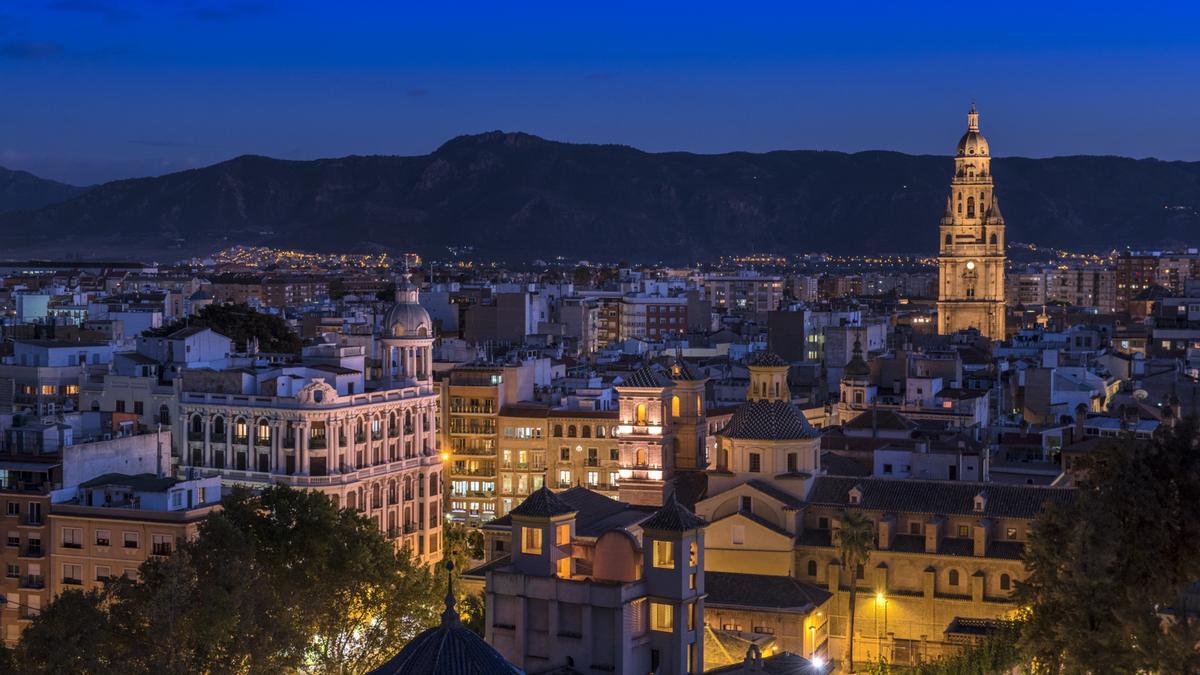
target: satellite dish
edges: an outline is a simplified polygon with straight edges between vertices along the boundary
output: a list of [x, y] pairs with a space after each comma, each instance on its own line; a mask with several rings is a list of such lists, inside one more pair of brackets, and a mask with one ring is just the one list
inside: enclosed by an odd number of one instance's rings
[[1147, 391], [1143, 389], [1138, 389], [1133, 392], [1132, 396], [1136, 400], [1141, 401], [1147, 399], [1149, 395]]

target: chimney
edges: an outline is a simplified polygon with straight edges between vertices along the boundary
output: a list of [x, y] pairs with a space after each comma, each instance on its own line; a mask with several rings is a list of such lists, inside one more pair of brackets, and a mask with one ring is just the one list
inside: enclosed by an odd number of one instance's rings
[[944, 523], [944, 518], [940, 516], [935, 516], [927, 522], [924, 529], [925, 537], [925, 552], [931, 554], [937, 554], [941, 536], [942, 527]]

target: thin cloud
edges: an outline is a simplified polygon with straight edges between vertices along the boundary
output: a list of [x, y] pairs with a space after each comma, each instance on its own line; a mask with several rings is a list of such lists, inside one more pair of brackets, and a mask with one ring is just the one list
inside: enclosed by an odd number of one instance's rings
[[50, 9], [63, 12], [70, 12], [97, 15], [109, 20], [122, 20], [134, 16], [126, 8], [114, 3], [104, 2], [100, 0], [57, 0], [49, 4]]
[[192, 17], [202, 21], [220, 22], [237, 20], [245, 18], [259, 16], [269, 13], [275, 9], [273, 5], [265, 2], [235, 1], [218, 5], [214, 4], [199, 7], [191, 11]]
[[37, 60], [51, 58], [60, 55], [63, 51], [60, 44], [49, 42], [7, 42], [0, 45], [0, 57], [16, 60]]

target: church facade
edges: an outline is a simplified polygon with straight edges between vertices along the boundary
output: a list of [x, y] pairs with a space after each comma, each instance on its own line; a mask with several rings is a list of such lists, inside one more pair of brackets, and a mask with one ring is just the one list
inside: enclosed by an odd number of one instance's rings
[[984, 336], [997, 340], [1005, 338], [1005, 223], [996, 199], [990, 165], [989, 143], [979, 131], [978, 114], [973, 104], [968, 114], [968, 129], [958, 143], [955, 159], [955, 171], [945, 212], [940, 223], [938, 323], [939, 334], [950, 334], [974, 327]]

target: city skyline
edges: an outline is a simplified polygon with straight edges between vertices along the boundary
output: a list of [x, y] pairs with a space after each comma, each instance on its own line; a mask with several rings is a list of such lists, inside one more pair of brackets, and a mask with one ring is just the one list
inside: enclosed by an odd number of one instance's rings
[[246, 153], [293, 159], [366, 154], [423, 155], [454, 136], [503, 128], [570, 142], [627, 144], [648, 151], [885, 150], [945, 156], [945, 120], [959, 116], [974, 98], [988, 113], [991, 133], [1008, 156], [1113, 155], [1194, 161], [1200, 158], [1200, 142], [1177, 133], [1197, 114], [1198, 97], [1188, 83], [1199, 49], [1188, 28], [1198, 10], [1183, 4], [1126, 14], [1115, 3], [1040, 7], [1036, 19], [1022, 3], [989, 13], [979, 29], [965, 29], [960, 6], [948, 2], [909, 12], [872, 4], [856, 12], [837, 8], [765, 6], [755, 13], [730, 17], [712, 4], [599, 16], [584, 9], [386, 8], [331, 14], [314, 3], [189, 3], [179, 6], [58, 0], [6, 15], [0, 34], [0, 68], [15, 102], [0, 127], [0, 165], [79, 185], [194, 168]]

